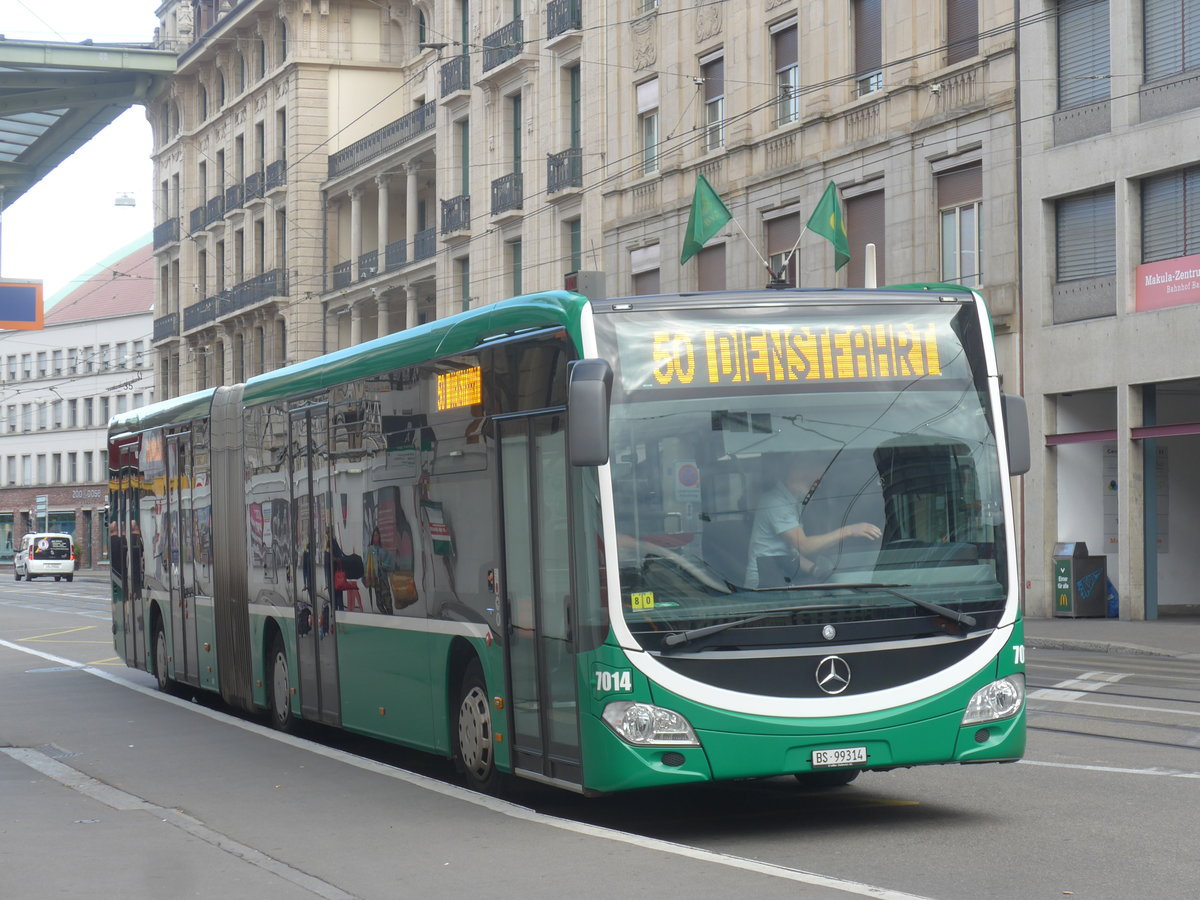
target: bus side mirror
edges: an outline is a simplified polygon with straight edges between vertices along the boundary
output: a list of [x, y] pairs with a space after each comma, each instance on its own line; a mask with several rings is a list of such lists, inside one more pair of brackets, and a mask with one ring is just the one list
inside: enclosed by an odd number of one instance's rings
[[569, 462], [574, 466], [598, 466], [606, 464], [609, 459], [609, 411], [613, 377], [611, 366], [605, 359], [582, 359], [570, 364], [568, 379], [568, 408], [567, 431]]
[[1009, 474], [1014, 476], [1026, 474], [1031, 466], [1030, 436], [1026, 403], [1023, 397], [1011, 394], [1002, 394], [1002, 410], [1008, 454]]

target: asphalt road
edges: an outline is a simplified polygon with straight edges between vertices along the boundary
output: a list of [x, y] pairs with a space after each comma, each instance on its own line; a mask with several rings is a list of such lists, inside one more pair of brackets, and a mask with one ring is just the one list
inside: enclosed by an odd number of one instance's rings
[[120, 666], [111, 647], [105, 584], [0, 583], [0, 826], [5, 898], [69, 896], [284, 898], [493, 895], [543, 897], [677, 896], [1002, 898], [1196, 896], [1195, 812], [1200, 794], [1200, 662], [1058, 651], [1030, 651], [1030, 746], [1024, 762], [1006, 766], [941, 767], [866, 774], [845, 789], [805, 793], [789, 778], [627, 794], [591, 800], [534, 785], [521, 786], [506, 803], [463, 791], [446, 761], [319, 728], [284, 737], [210, 703], [157, 694], [150, 676]]

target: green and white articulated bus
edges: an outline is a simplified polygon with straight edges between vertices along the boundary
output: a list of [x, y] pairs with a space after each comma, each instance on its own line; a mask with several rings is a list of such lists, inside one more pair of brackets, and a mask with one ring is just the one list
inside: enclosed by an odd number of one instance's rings
[[[163, 690], [190, 684], [287, 729], [304, 718], [455, 758], [471, 787], [489, 791], [512, 774], [590, 794], [692, 782], [791, 775], [808, 784], [844, 784], [860, 772], [930, 764], [1014, 761], [1025, 746], [1024, 651], [1009, 476], [1028, 468], [1028, 434], [1021, 399], [1001, 394], [988, 314], [977, 293], [936, 289], [723, 292], [593, 301], [564, 291], [518, 297], [251, 378], [122, 414], [109, 425], [115, 647], [127, 664], [154, 673]], [[778, 505], [794, 463], [809, 469], [805, 486]]]

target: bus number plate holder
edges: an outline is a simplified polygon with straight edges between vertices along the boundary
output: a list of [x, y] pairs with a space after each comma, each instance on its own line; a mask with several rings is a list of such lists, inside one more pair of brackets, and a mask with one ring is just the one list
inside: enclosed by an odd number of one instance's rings
[[867, 763], [867, 749], [864, 745], [856, 747], [838, 748], [812, 750], [811, 766], [815, 769], [837, 767], [862, 764]]

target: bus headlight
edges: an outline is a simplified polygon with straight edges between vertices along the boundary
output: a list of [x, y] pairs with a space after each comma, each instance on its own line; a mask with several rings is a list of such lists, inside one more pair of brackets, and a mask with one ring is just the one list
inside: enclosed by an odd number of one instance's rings
[[700, 746], [691, 726], [683, 716], [670, 710], [644, 703], [625, 701], [618, 701], [607, 704], [602, 715], [603, 720], [620, 737], [631, 744], [644, 746], [651, 745]]
[[1017, 714], [1023, 705], [1025, 693], [1025, 682], [1023, 674], [1014, 674], [993, 682], [976, 692], [968, 705], [962, 721], [962, 725], [978, 724], [1007, 718]]

